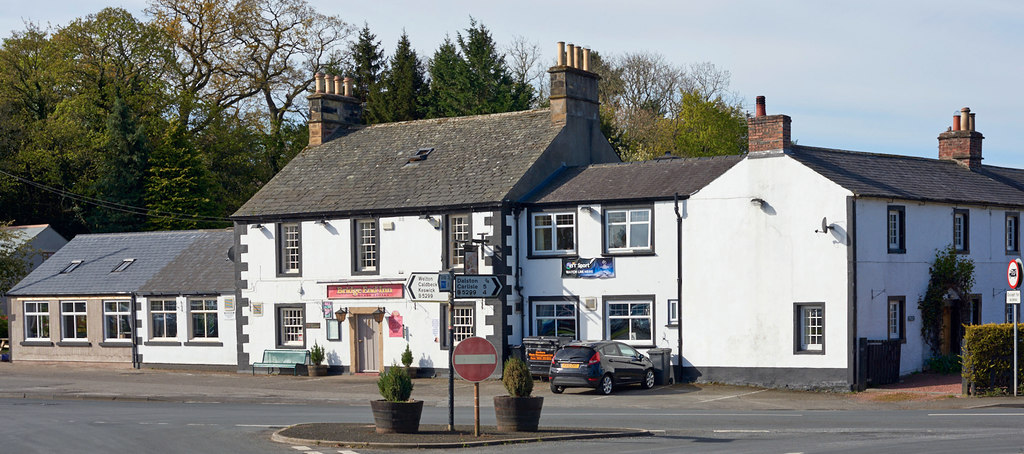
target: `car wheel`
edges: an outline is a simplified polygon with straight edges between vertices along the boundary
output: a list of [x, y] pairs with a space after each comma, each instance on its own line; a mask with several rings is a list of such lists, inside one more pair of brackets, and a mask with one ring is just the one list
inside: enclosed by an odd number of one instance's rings
[[564, 388], [566, 387], [552, 384], [550, 386], [551, 391], [556, 394], [561, 394], [566, 389]]
[[655, 375], [653, 369], [647, 369], [644, 375], [644, 379], [641, 383], [641, 387], [644, 389], [650, 389], [654, 387], [655, 383]]
[[612, 393], [614, 384], [612, 376], [609, 374], [605, 374], [602, 378], [600, 382], [598, 389], [597, 387], [598, 392], [604, 395], [609, 395]]

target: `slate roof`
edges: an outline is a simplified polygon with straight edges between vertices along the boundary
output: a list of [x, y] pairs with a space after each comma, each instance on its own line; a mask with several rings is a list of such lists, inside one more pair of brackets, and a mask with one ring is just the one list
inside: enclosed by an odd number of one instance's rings
[[659, 199], [671, 199], [677, 193], [682, 199], [702, 188], [743, 159], [745, 155], [733, 155], [706, 158], [662, 159], [648, 161], [601, 164], [569, 168], [555, 178], [547, 185], [526, 200], [530, 203], [546, 204]]
[[233, 292], [235, 285], [234, 265], [229, 256], [229, 251], [235, 242], [233, 232], [226, 230], [220, 231], [209, 231], [191, 243], [173, 260], [163, 268], [139, 289], [140, 294], [183, 294], [224, 293]]
[[1024, 170], [985, 166], [973, 171], [952, 161], [926, 158], [858, 152], [794, 145], [787, 154], [818, 173], [859, 196], [940, 202], [1019, 206], [1024, 205]]
[[[158, 276], [169, 265], [184, 253], [208, 244], [221, 246], [226, 238], [234, 238], [231, 231], [192, 230], [188, 231], [174, 231], [131, 233], [89, 234], [78, 235], [11, 289], [7, 296], [105, 295], [137, 292], [148, 282]], [[204, 268], [211, 263], [200, 261], [194, 264], [196, 273], [222, 274], [210, 268]], [[82, 264], [72, 271], [64, 274], [59, 273], [74, 260], [82, 260]], [[136, 259], [124, 271], [112, 272], [124, 259]], [[227, 288], [234, 288], [232, 276]], [[227, 268], [233, 273], [233, 266], [226, 264]], [[225, 249], [220, 252], [221, 256], [227, 253]], [[219, 284], [216, 289], [226, 288]]]
[[[321, 145], [305, 149], [236, 212], [232, 217], [245, 219], [309, 215], [339, 215], [490, 204], [498, 204], [521, 195], [512, 193], [514, 187], [550, 145], [562, 129], [562, 125], [553, 123], [548, 108], [528, 111], [466, 117], [433, 119], [372, 125], [345, 134]], [[410, 163], [409, 159], [421, 148], [434, 148], [425, 160]]]

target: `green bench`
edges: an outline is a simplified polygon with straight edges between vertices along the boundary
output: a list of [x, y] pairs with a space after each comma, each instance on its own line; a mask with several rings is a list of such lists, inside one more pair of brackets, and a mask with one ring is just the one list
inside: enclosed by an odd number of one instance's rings
[[282, 369], [291, 368], [293, 371], [293, 375], [297, 375], [297, 365], [308, 365], [310, 362], [310, 352], [307, 350], [298, 350], [296, 349], [282, 350], [269, 349], [264, 351], [262, 361], [253, 363], [252, 366], [253, 375], [255, 375], [255, 368], [259, 367], [268, 368], [268, 374], [274, 368]]

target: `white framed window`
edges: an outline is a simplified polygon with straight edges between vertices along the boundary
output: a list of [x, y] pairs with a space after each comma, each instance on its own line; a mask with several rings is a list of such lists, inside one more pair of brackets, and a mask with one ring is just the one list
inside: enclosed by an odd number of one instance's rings
[[679, 307], [678, 299], [668, 299], [668, 325], [678, 325], [679, 323], [678, 313]]
[[305, 346], [305, 332], [304, 307], [281, 307], [279, 310], [279, 346], [284, 347], [295, 347], [300, 348]]
[[468, 306], [456, 306], [453, 319], [454, 340], [456, 344], [466, 339], [475, 335], [475, 307], [466, 305]]
[[378, 260], [378, 238], [377, 221], [373, 219], [367, 219], [365, 220], [356, 220], [354, 224], [355, 234], [355, 271], [360, 273], [371, 274], [377, 274], [379, 265]]
[[648, 251], [652, 250], [651, 239], [651, 208], [638, 208], [636, 209], [612, 209], [605, 211], [605, 228], [606, 248], [609, 253]]
[[889, 206], [887, 212], [887, 227], [888, 253], [905, 253], [905, 208], [902, 206]]
[[1020, 232], [1019, 228], [1020, 216], [1018, 212], [1007, 212], [1005, 215], [1005, 251], [1009, 254], [1016, 254], [1020, 252], [1019, 241], [1019, 236]]
[[50, 340], [50, 325], [49, 302], [24, 302], [25, 331], [25, 340]]
[[82, 340], [88, 338], [87, 327], [87, 317], [86, 302], [82, 301], [73, 301], [65, 302], [60, 302], [61, 312], [62, 340]]
[[299, 223], [285, 223], [280, 225], [279, 230], [278, 246], [279, 260], [279, 273], [283, 275], [297, 275], [301, 274], [301, 227]]
[[888, 299], [887, 324], [887, 329], [888, 339], [893, 340], [905, 340], [905, 297], [901, 296], [893, 296]]
[[131, 338], [131, 301], [122, 301], [104, 301], [104, 338], [108, 340], [127, 340]]
[[563, 213], [535, 213], [531, 215], [532, 225], [532, 249], [535, 254], [575, 254], [575, 213], [571, 212]]
[[448, 238], [449, 266], [452, 268], [464, 268], [464, 255], [467, 243], [471, 241], [470, 214], [454, 214], [448, 216]]
[[815, 353], [824, 354], [825, 327], [824, 310], [823, 304], [818, 303], [816, 304], [795, 304], [795, 322], [796, 352], [802, 352]]
[[609, 297], [606, 301], [606, 315], [605, 319], [606, 329], [606, 339], [627, 342], [636, 342], [648, 344], [654, 341], [652, 300], [628, 300]]
[[969, 252], [969, 210], [955, 209], [953, 216], [953, 243], [954, 249], [958, 252], [965, 253]]
[[539, 336], [569, 336], [575, 340], [578, 334], [577, 325], [577, 305], [575, 301], [538, 301], [534, 303], [534, 335]]
[[177, 305], [175, 300], [151, 300], [149, 303], [150, 310], [151, 332], [151, 338], [177, 338]]
[[195, 299], [189, 299], [189, 308], [191, 323], [191, 338], [196, 339], [218, 338], [218, 304], [216, 298], [197, 298]]

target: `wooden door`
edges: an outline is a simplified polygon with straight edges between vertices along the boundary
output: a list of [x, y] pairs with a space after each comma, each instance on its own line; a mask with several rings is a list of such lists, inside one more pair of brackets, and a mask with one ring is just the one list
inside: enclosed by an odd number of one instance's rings
[[379, 340], [380, 324], [376, 321], [372, 315], [357, 315], [357, 344], [356, 348], [358, 357], [357, 360], [358, 368], [357, 372], [380, 372], [379, 356]]

